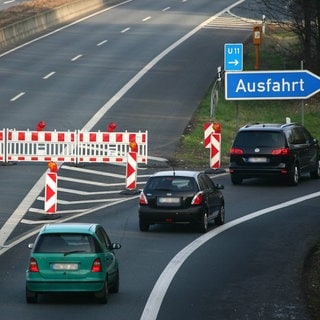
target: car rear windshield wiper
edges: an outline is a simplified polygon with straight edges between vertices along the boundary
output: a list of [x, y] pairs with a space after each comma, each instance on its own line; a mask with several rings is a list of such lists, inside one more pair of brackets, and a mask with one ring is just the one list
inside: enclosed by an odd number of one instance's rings
[[64, 253], [64, 256], [66, 256], [70, 254], [79, 253], [84, 253], [88, 251], [85, 250], [72, 250], [74, 251], [69, 251]]

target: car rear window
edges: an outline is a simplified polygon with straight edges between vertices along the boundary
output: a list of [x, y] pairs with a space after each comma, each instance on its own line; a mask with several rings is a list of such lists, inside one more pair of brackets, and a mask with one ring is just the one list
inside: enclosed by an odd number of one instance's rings
[[259, 147], [281, 147], [285, 146], [285, 140], [284, 136], [281, 132], [267, 131], [243, 131], [245, 132], [240, 132], [238, 133], [234, 142], [234, 147], [254, 147], [252, 148]]
[[155, 177], [151, 178], [147, 184], [145, 189], [148, 191], [195, 191], [197, 190], [197, 186], [193, 178], [187, 177], [169, 176], [165, 176], [167, 177]]
[[96, 252], [96, 244], [94, 239], [91, 235], [83, 234], [42, 234], [39, 239], [34, 250], [35, 253], [48, 253], [67, 252], [74, 251], [87, 253], [91, 253]]

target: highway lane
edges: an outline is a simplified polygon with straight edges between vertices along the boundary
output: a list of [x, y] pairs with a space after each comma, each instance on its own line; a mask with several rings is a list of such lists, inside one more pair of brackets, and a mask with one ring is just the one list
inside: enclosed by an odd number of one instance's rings
[[320, 220], [318, 212], [319, 208], [319, 192], [318, 197], [312, 200], [269, 213], [263, 216], [236, 226], [227, 231], [216, 236], [214, 241], [209, 241], [202, 246], [187, 259], [173, 280], [162, 304], [158, 318], [147, 317], [146, 319], [168, 319], [168, 314], [171, 319], [195, 319], [200, 313], [204, 319], [296, 319], [305, 320], [309, 318], [305, 308], [306, 304], [301, 289], [301, 275], [304, 260], [310, 250], [310, 246], [320, 240], [318, 231]]
[[[211, 21], [210, 17], [216, 18], [227, 5], [235, 2], [182, 1], [149, 3], [130, 1], [123, 5], [113, 8], [37, 41], [2, 56], [0, 60], [0, 66], [2, 81], [0, 100], [1, 112], [0, 127], [23, 129], [34, 129], [38, 121], [43, 120], [47, 123], [47, 130], [70, 130], [82, 128], [89, 130], [106, 130], [108, 122], [116, 120], [118, 125], [117, 131], [130, 130], [149, 130], [149, 154], [169, 155], [203, 95], [215, 77], [216, 67], [222, 64], [223, 41], [243, 41], [250, 30], [228, 30], [228, 38], [223, 30], [206, 28]], [[11, 171], [10, 183], [2, 186], [5, 190], [0, 193], [0, 201], [8, 204], [0, 209], [4, 222], [28, 193], [30, 182], [39, 179], [46, 168], [45, 164], [27, 166], [27, 173], [23, 163], [13, 167], [0, 167], [1, 171]], [[32, 190], [32, 195], [40, 193], [41, 189]], [[20, 218], [26, 208], [19, 209]], [[201, 61], [206, 61], [205, 67], [201, 66]], [[180, 80], [174, 84], [172, 78]], [[183, 54], [180, 59], [176, 52]]]
[[[117, 252], [120, 260], [121, 282], [119, 294], [111, 296], [107, 306], [97, 305], [91, 297], [74, 295], [43, 296], [37, 305], [26, 305], [24, 298], [24, 271], [26, 266], [28, 251], [26, 244], [32, 241], [32, 237], [2, 255], [0, 267], [0, 303], [3, 319], [19, 318], [24, 319], [39, 319], [45, 316], [48, 320], [73, 316], [82, 319], [89, 317], [94, 313], [97, 319], [129, 319], [140, 319], [149, 296], [153, 288], [166, 266], [171, 262], [179, 263], [179, 259], [173, 258], [195, 240], [196, 247], [203, 242], [202, 237], [209, 237], [206, 241], [187, 258], [175, 275], [167, 293], [164, 285], [157, 289], [165, 295], [161, 305], [158, 319], [194, 319], [200, 312], [203, 319], [308, 319], [303, 308], [303, 298], [299, 289], [299, 278], [304, 258], [310, 247], [318, 238], [319, 181], [305, 178], [299, 186], [292, 188], [274, 183], [265, 183], [249, 181], [242, 186], [232, 186], [228, 174], [214, 177], [215, 181], [225, 184], [224, 194], [226, 198], [227, 222], [223, 227], [212, 226], [209, 233], [203, 236], [187, 226], [154, 226], [148, 233], [141, 233], [138, 228], [137, 209], [137, 199], [113, 207], [109, 207], [76, 219], [78, 221], [99, 221], [109, 230], [112, 240], [122, 243], [123, 247]], [[317, 193], [317, 198], [277, 208], [246, 222], [245, 217], [262, 209], [281, 204], [286, 201], [298, 199], [312, 193]], [[241, 224], [231, 225], [239, 218], [243, 220]], [[210, 234], [216, 234], [215, 238], [209, 239]], [[247, 199], [260, 199], [253, 202]], [[153, 320], [151, 316], [143, 319]]]
[[[221, 8], [226, 7], [227, 3], [223, 6], [211, 5], [202, 9], [202, 3], [191, 1], [186, 2], [176, 1], [174, 7], [171, 2], [170, 10], [161, 11], [169, 6], [165, 1], [158, 3], [147, 10], [148, 6], [142, 1], [137, 2], [133, 1], [63, 30], [59, 32], [2, 57], [0, 61], [0, 68], [3, 79], [0, 102], [3, 116], [0, 121], [0, 126], [5, 126], [19, 128], [34, 128], [39, 118], [47, 121], [47, 129], [55, 129], [64, 130], [83, 127], [86, 123], [101, 107], [103, 103], [112, 97], [149, 62], [200, 23], [204, 21]], [[27, 111], [24, 119], [12, 112], [12, 108]], [[185, 16], [181, 16], [180, 12], [183, 8], [186, 12]], [[152, 19], [143, 21], [147, 16]], [[105, 129], [105, 125], [100, 129]]]

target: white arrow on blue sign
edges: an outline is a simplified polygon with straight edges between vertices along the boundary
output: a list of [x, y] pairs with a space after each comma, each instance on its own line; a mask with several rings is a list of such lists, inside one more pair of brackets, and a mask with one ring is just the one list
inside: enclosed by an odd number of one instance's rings
[[243, 69], [243, 44], [241, 43], [226, 43], [224, 46], [224, 70], [227, 71], [242, 71]]
[[320, 77], [306, 70], [289, 71], [259, 71], [237, 72], [225, 73], [225, 96], [226, 100], [251, 100], [268, 99], [272, 100], [291, 99], [306, 99], [319, 92], [320, 90]]

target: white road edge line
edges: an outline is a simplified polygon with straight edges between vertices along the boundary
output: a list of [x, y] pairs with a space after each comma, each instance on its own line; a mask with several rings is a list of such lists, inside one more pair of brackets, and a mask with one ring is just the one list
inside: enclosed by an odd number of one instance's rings
[[285, 207], [291, 206], [320, 196], [320, 191], [312, 194], [304, 196], [276, 205], [263, 209], [257, 211], [227, 223], [199, 237], [174, 256], [162, 273], [154, 286], [146, 304], [140, 320], [156, 320], [160, 308], [165, 295], [172, 280], [182, 265], [191, 254], [208, 241], [225, 231], [234, 227], [235, 226], [247, 221], [269, 213]]

